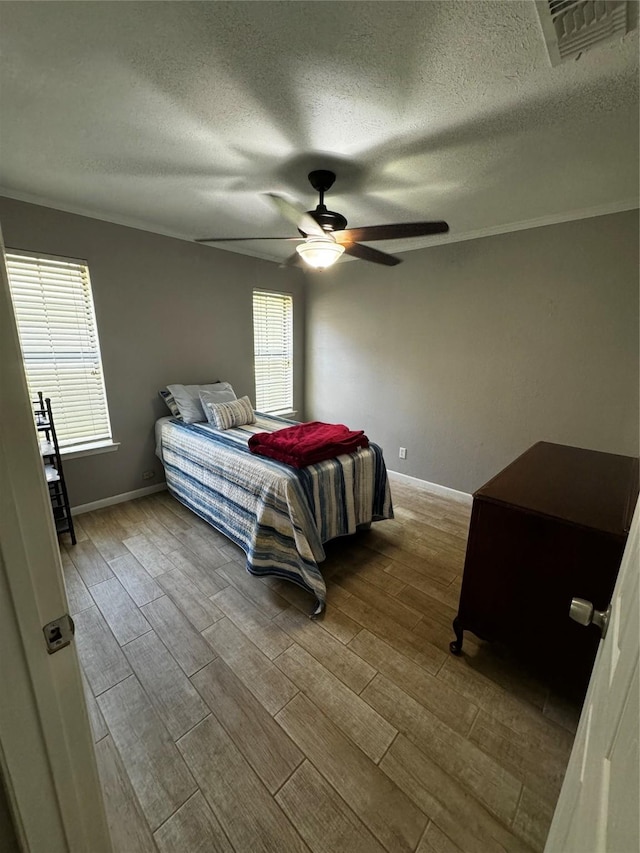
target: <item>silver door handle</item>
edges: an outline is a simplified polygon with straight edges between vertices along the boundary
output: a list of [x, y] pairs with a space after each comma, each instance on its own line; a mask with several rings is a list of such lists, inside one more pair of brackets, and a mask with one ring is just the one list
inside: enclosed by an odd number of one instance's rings
[[611, 613], [611, 605], [604, 611], [599, 611], [595, 610], [592, 602], [579, 598], [573, 598], [571, 602], [569, 613], [570, 618], [582, 625], [586, 626], [593, 624], [601, 630], [601, 634], [604, 639], [607, 630]]

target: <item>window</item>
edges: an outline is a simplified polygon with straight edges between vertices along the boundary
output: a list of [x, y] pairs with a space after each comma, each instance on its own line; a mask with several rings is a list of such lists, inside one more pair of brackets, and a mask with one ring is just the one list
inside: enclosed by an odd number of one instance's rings
[[256, 409], [265, 413], [282, 414], [291, 412], [293, 407], [293, 300], [291, 295], [268, 291], [253, 291], [254, 356], [256, 393]]
[[38, 390], [51, 400], [60, 447], [69, 448], [112, 440], [88, 267], [84, 262], [8, 251], [6, 257], [9, 280], [31, 399], [36, 398]]

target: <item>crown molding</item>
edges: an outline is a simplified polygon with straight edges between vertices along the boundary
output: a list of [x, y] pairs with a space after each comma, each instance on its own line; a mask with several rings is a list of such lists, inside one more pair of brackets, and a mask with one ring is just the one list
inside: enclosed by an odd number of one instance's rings
[[[551, 214], [527, 220], [502, 224], [460, 233], [451, 233], [430, 237], [428, 244], [419, 245], [414, 248], [394, 250], [394, 255], [441, 245], [477, 239], [584, 219], [614, 214], [636, 209], [640, 206], [638, 197], [591, 207]], [[100, 214], [78, 205], [66, 205], [30, 194], [11, 190], [0, 186], [0, 196], [72, 214], [79, 215], [120, 226], [132, 228], [154, 234], [193, 243], [194, 239], [181, 233], [159, 228], [139, 220], [127, 217], [115, 217]], [[248, 252], [223, 248], [219, 246], [209, 246], [222, 251], [226, 251], [279, 264], [282, 261], [254, 251]], [[337, 263], [352, 260], [344, 257]]]
[[120, 226], [128, 227], [168, 237], [193, 242], [192, 238], [183, 234], [154, 226], [137, 219], [124, 216], [111, 216], [97, 212], [79, 205], [70, 205], [58, 202], [32, 194], [8, 189], [0, 185], [0, 196], [14, 200], [41, 206], [71, 214], [79, 215]]
[[640, 208], [640, 202], [639, 198], [633, 198], [592, 207], [551, 214], [533, 219], [497, 225], [453, 235], [449, 234], [436, 237], [430, 240], [429, 246], [484, 238], [517, 231], [533, 229], [567, 222], [613, 214], [634, 210]]
[[[8, 189], [0, 185], [0, 197], [44, 207], [62, 212], [85, 217], [110, 224], [134, 229], [157, 235], [180, 240], [196, 245], [216, 249], [220, 251], [231, 251], [217, 246], [206, 246], [206, 244], [197, 244], [193, 238], [182, 233], [172, 231], [158, 227], [134, 218], [127, 217], [103, 215], [80, 205], [69, 205], [53, 201], [30, 194]], [[275, 263], [282, 263], [262, 253], [237, 250], [234, 253]]]

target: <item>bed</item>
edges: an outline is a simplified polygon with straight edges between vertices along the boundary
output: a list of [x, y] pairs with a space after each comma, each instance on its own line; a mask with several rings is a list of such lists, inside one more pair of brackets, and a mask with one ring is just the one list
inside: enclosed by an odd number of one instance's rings
[[246, 569], [254, 575], [271, 575], [291, 581], [312, 593], [315, 598], [314, 615], [323, 611], [326, 601], [326, 586], [318, 564], [326, 558], [323, 543], [370, 526], [371, 522], [393, 517], [392, 501], [382, 451], [377, 445], [300, 469], [252, 453], [247, 446], [251, 434], [291, 426], [293, 422], [256, 412], [256, 423], [221, 431], [205, 423], [185, 423], [173, 417], [161, 418], [156, 424], [156, 452], [164, 466], [168, 489], [175, 498], [234, 542], [246, 553]]

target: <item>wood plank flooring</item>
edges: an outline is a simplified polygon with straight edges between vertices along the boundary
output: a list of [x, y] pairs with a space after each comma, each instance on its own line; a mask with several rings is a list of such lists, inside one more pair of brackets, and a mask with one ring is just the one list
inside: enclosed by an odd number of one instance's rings
[[323, 570], [328, 586], [327, 612], [318, 620], [310, 620], [311, 595], [284, 581], [247, 575], [239, 549], [163, 492], [79, 517], [77, 546], [61, 536], [63, 565], [115, 853], [190, 851], [290, 853], [455, 853], [531, 853], [542, 850], [572, 744], [580, 707], [513, 663], [506, 654], [468, 635], [462, 658], [451, 657], [448, 646], [459, 593], [471, 505], [409, 484], [391, 476], [396, 519], [375, 524], [369, 532], [328, 544]]

